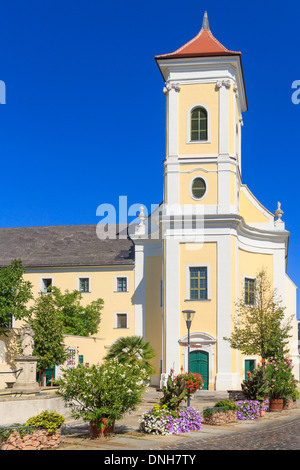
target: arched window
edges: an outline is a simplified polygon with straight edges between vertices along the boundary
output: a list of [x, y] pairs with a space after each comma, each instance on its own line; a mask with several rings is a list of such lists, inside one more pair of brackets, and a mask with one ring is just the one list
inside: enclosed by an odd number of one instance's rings
[[191, 133], [190, 137], [191, 141], [207, 141], [208, 139], [208, 118], [206, 109], [202, 107], [195, 107], [191, 112], [191, 122], [190, 133]]

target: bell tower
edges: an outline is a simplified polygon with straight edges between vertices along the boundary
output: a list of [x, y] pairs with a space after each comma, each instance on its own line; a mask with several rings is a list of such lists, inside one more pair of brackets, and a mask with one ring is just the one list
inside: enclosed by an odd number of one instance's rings
[[[230, 370], [231, 352], [223, 337], [230, 335], [230, 323], [232, 304], [231, 289], [232, 255], [234, 251], [230, 234], [239, 214], [239, 196], [241, 185], [241, 137], [242, 113], [247, 110], [247, 104], [240, 52], [232, 51], [223, 46], [213, 35], [205, 12], [201, 29], [195, 37], [174, 52], [156, 56], [156, 61], [165, 82], [163, 90], [166, 96], [166, 153], [164, 163], [164, 214], [162, 218], [164, 309], [163, 313], [164, 335], [164, 360], [163, 368], [167, 372], [171, 369], [179, 370], [181, 358], [187, 356], [184, 344], [185, 325], [182, 321], [182, 310], [193, 308], [196, 312], [193, 328], [199, 338], [206, 338], [201, 348], [206, 355], [211, 368], [215, 361], [213, 354], [217, 355], [216, 388], [221, 389], [235, 382]], [[198, 293], [194, 294], [194, 286], [198, 286]], [[208, 319], [217, 325], [214, 329]], [[214, 376], [211, 370], [209, 376]]]
[[239, 203], [239, 187], [241, 183], [241, 139], [242, 113], [247, 110], [247, 103], [240, 52], [228, 50], [211, 33], [207, 13], [205, 12], [201, 30], [193, 39], [172, 53], [155, 56], [157, 63], [165, 82], [164, 92], [166, 96], [166, 145], [164, 201], [166, 205], [202, 205], [205, 213], [212, 214], [238, 213]]

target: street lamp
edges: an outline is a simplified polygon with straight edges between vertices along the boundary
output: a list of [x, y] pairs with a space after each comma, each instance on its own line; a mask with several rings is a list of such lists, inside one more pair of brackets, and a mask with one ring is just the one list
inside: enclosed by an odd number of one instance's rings
[[[195, 314], [195, 311], [193, 310], [183, 310], [182, 312], [186, 322], [186, 324], [188, 331], [188, 374], [190, 371], [190, 330], [191, 324]], [[187, 406], [190, 406], [190, 398], [188, 395], [187, 402]]]

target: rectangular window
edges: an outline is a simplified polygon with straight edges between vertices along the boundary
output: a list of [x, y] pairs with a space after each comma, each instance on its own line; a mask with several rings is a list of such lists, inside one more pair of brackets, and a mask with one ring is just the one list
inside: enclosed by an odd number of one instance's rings
[[255, 279], [249, 278], [245, 278], [244, 283], [244, 300], [246, 305], [254, 305], [255, 303]]
[[117, 292], [127, 292], [127, 277], [117, 277]]
[[52, 278], [42, 278], [41, 283], [41, 292], [46, 293], [48, 293], [52, 291], [52, 284], [53, 286]]
[[208, 287], [207, 276], [207, 267], [190, 267], [190, 300], [207, 300], [208, 296], [208, 290], [207, 285]]
[[85, 293], [90, 292], [90, 279], [88, 278], [79, 278], [79, 291]]
[[127, 314], [128, 313], [117, 313], [116, 316], [116, 328], [123, 328], [123, 329], [128, 327]]

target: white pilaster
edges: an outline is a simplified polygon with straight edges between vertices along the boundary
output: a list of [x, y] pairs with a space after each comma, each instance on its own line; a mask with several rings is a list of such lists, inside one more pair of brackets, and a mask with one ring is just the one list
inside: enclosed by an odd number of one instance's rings
[[165, 323], [165, 337], [166, 359], [166, 367], [165, 372], [168, 374], [172, 368], [178, 374], [180, 365], [179, 349], [179, 345], [178, 341], [180, 337], [180, 301], [179, 297], [180, 287], [179, 283], [180, 277], [179, 241], [172, 237], [165, 239]]
[[219, 154], [223, 155], [225, 154], [229, 154], [229, 89], [231, 84], [230, 80], [224, 80], [222, 81], [218, 81], [216, 85], [219, 90]]
[[229, 343], [222, 338], [231, 336], [231, 309], [232, 305], [231, 292], [231, 242], [230, 235], [224, 235], [219, 238], [217, 247], [218, 259], [217, 284], [218, 288], [217, 295], [217, 365], [216, 386], [216, 390], [226, 390], [238, 387], [240, 386], [238, 374], [232, 374], [231, 369], [231, 348]]
[[230, 174], [229, 151], [229, 89], [231, 85], [231, 80], [223, 80], [217, 82], [216, 86], [219, 90], [219, 135], [218, 180], [218, 213], [222, 214], [231, 212], [230, 201]]
[[164, 88], [164, 92], [168, 94], [167, 106], [168, 128], [167, 136], [168, 140], [168, 154], [171, 156], [178, 156], [178, 93], [180, 88], [176, 85], [167, 84], [166, 88]]
[[225, 156], [220, 155], [218, 159], [218, 214], [228, 214], [232, 212], [232, 208], [230, 204], [230, 166], [229, 159]]
[[146, 291], [145, 261], [144, 249], [144, 245], [140, 244], [135, 244], [135, 301], [134, 299], [135, 307], [135, 319], [134, 323], [135, 327], [135, 335], [145, 337], [145, 313]]

